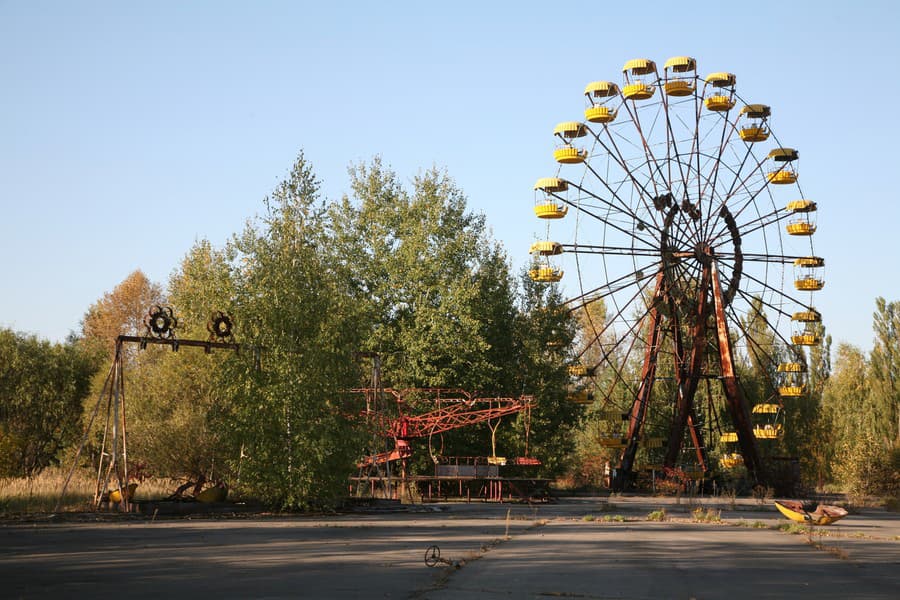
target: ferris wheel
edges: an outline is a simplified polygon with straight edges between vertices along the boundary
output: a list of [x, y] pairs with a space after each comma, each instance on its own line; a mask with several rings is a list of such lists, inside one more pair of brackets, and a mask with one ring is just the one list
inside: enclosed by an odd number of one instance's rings
[[[582, 326], [569, 374], [589, 378], [574, 399], [589, 405], [601, 424], [600, 443], [617, 454], [616, 486], [620, 488], [643, 462], [708, 474], [711, 470], [745, 467], [752, 481], [767, 481], [764, 454], [784, 435], [784, 415], [792, 399], [805, 394], [806, 348], [820, 343], [821, 319], [812, 298], [824, 285], [824, 260], [813, 251], [817, 203], [805, 198], [799, 184], [799, 151], [781, 144], [771, 127], [772, 108], [764, 104], [746, 102], [736, 91], [736, 75], [722, 71], [699, 77], [695, 59], [683, 56], [668, 59], [661, 70], [649, 59], [629, 60], [622, 69], [622, 82], [598, 81], [586, 85], [584, 120], [560, 122], [555, 128], [557, 173], [536, 182], [534, 214], [547, 222], [547, 237], [532, 244], [533, 263], [528, 275], [537, 282], [562, 282], [569, 310], [578, 314]], [[738, 370], [751, 363], [771, 375], [764, 389], [746, 390]]]

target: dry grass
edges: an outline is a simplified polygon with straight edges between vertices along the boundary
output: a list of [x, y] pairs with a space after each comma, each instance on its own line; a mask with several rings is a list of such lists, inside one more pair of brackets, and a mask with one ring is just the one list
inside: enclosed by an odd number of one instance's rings
[[[0, 515], [52, 513], [59, 501], [59, 512], [77, 512], [93, 510], [92, 503], [96, 487], [96, 474], [85, 471], [75, 471], [67, 487], [65, 497], [59, 498], [69, 470], [60, 468], [50, 468], [31, 478], [0, 478]], [[149, 479], [140, 484], [135, 494], [135, 501], [160, 499], [170, 495], [177, 484], [169, 480]]]

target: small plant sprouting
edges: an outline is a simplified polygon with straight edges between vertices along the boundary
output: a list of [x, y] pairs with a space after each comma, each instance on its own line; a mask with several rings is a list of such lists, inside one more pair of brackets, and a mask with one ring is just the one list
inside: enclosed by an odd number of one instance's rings
[[665, 509], [661, 509], [650, 512], [647, 516], [647, 521], [653, 521], [661, 522], [667, 520], [667, 515]]

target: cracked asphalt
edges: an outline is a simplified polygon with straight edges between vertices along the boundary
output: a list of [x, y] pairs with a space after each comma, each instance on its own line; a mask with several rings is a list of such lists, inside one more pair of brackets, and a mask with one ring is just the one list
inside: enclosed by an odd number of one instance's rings
[[[811, 534], [790, 535], [774, 528], [785, 521], [771, 505], [743, 499], [734, 504], [705, 499], [678, 502], [672, 498], [623, 497], [608, 498], [571, 498], [548, 504], [439, 504], [330, 516], [266, 516], [146, 518], [127, 516], [44, 518], [0, 522], [0, 598], [88, 598], [123, 596], [130, 599], [178, 596], [230, 598], [404, 598], [416, 600], [527, 598], [641, 599], [846, 598], [900, 598], [900, 515], [870, 508]], [[721, 522], [695, 523], [690, 512], [699, 503], [705, 511], [720, 512]], [[430, 545], [438, 545], [444, 562], [432, 568], [425, 566], [425, 552]], [[667, 521], [647, 521], [648, 513], [665, 509]]]

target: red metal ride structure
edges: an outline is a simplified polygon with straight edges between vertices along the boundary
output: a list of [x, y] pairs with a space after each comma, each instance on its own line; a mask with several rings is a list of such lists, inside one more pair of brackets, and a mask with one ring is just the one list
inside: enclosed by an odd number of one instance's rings
[[[364, 414], [371, 424], [376, 435], [383, 438], [394, 440], [395, 447], [391, 450], [370, 455], [360, 461], [359, 466], [364, 467], [409, 458], [412, 454], [411, 440], [431, 437], [449, 431], [491, 421], [524, 411], [528, 412], [534, 406], [534, 397], [529, 395], [514, 397], [483, 397], [475, 393], [457, 389], [431, 388], [358, 388], [350, 391], [365, 396], [367, 409]], [[526, 456], [516, 459], [517, 464], [541, 464], [537, 459], [527, 457], [527, 442], [526, 438]], [[421, 414], [412, 412], [421, 407], [432, 407]]]

